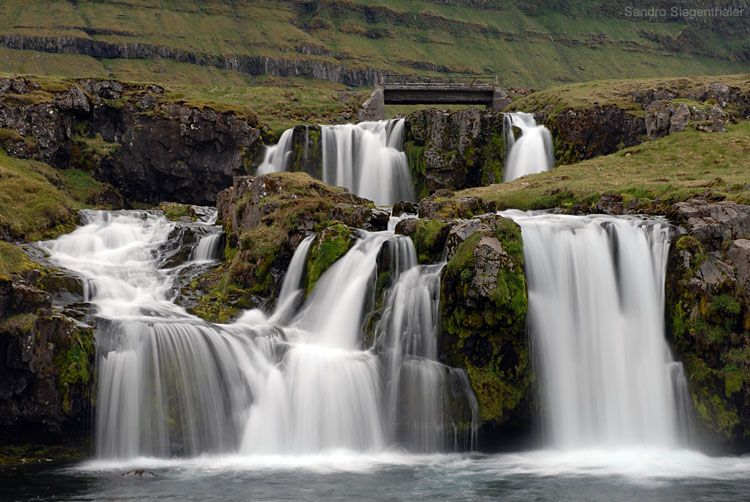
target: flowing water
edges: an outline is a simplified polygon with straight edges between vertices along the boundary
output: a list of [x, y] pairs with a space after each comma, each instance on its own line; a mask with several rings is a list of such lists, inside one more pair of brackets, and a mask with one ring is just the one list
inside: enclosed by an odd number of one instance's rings
[[544, 399], [545, 430], [549, 444], [560, 448], [631, 447], [638, 445], [661, 448], [671, 448], [689, 445], [688, 430], [680, 429], [692, 419], [679, 404], [688, 393], [681, 365], [673, 360], [664, 335], [664, 284], [671, 226], [658, 220], [602, 216], [531, 215], [517, 211], [504, 212], [522, 227], [529, 301], [527, 325], [533, 349], [535, 365]]
[[[438, 364], [436, 350], [439, 267], [418, 268], [411, 240], [388, 231], [362, 234], [352, 249], [322, 276], [306, 301], [298, 310], [304, 263], [313, 235], [304, 240], [296, 252], [282, 288], [279, 309], [269, 317], [258, 311], [248, 312], [232, 325], [213, 325], [190, 315], [172, 302], [179, 269], [215, 258], [220, 234], [214, 232], [200, 239], [187, 266], [167, 267], [176, 248], [172, 242], [179, 226], [157, 214], [137, 211], [115, 213], [88, 211], [83, 214], [85, 224], [72, 233], [44, 244], [54, 262], [84, 277], [87, 300], [94, 304], [101, 319], [97, 332], [98, 397], [96, 423], [96, 449], [99, 458], [126, 459], [142, 456], [165, 457], [176, 456], [191, 457], [203, 454], [310, 454], [334, 448], [377, 453], [393, 445], [433, 452], [473, 443], [476, 405], [464, 374]], [[365, 341], [363, 327], [374, 306], [378, 269], [395, 283], [381, 321], [377, 325], [378, 345]], [[419, 337], [429, 350], [403, 342], [404, 349], [394, 350], [394, 336]], [[413, 336], [402, 316], [430, 317], [429, 325], [415, 327]], [[430, 398], [428, 412], [415, 404], [423, 387], [439, 400]], [[391, 297], [417, 304], [405, 313], [393, 307]], [[400, 317], [391, 321], [394, 309]]]
[[[601, 216], [578, 217], [504, 212], [522, 226], [529, 297], [528, 322], [544, 420], [542, 450], [490, 455], [469, 452], [476, 444], [476, 404], [465, 373], [438, 363], [440, 264], [418, 266], [411, 241], [388, 232], [363, 233], [353, 248], [322, 276], [309, 298], [303, 301], [300, 285], [313, 236], [297, 247], [275, 313], [249, 311], [232, 325], [212, 325], [191, 316], [171, 301], [183, 267], [202, 266], [196, 249], [187, 264], [172, 266], [178, 226], [153, 213], [133, 212], [84, 212], [85, 225], [69, 235], [44, 244], [55, 262], [86, 277], [86, 292], [101, 316], [97, 336], [100, 391], [97, 406], [97, 458], [71, 467], [0, 470], [0, 498], [47, 500], [353, 500], [746, 500], [750, 485], [750, 457], [709, 457], [689, 447], [692, 408], [681, 363], [674, 361], [663, 336], [664, 275], [671, 228], [661, 221]], [[387, 286], [380, 301], [373, 293], [381, 282]]]
[[[554, 167], [554, 149], [550, 131], [542, 125], [536, 124], [533, 114], [518, 112], [504, 114], [504, 128], [506, 159], [503, 181], [508, 182], [529, 174], [534, 174], [550, 170]], [[514, 127], [520, 131], [520, 135], [517, 139], [514, 134]]]
[[[414, 201], [415, 197], [407, 158], [402, 146], [404, 123], [404, 118], [374, 122], [362, 122], [355, 125], [320, 126], [322, 158], [322, 181], [328, 184], [345, 187], [355, 194], [369, 199], [380, 205], [390, 205], [399, 201]], [[283, 133], [278, 144], [267, 149], [264, 159], [258, 169], [258, 174], [294, 170], [296, 166], [290, 165], [293, 129], [289, 129]]]

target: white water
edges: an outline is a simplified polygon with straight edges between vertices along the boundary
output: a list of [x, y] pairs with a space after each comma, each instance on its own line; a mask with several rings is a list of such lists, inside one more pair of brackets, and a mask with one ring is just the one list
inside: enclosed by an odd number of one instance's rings
[[[548, 171], [554, 167], [554, 151], [551, 134], [545, 126], [536, 124], [533, 114], [518, 112], [504, 114], [504, 128], [506, 159], [503, 181], [508, 182], [527, 175]], [[520, 137], [514, 138], [513, 126], [520, 129]]]
[[[353, 125], [321, 126], [322, 170], [322, 181], [330, 185], [347, 187], [351, 192], [374, 201], [378, 205], [390, 205], [399, 201], [414, 201], [415, 197], [406, 155], [402, 150], [404, 119], [395, 119], [376, 122], [364, 122]], [[258, 169], [258, 174], [293, 170], [296, 166], [290, 166], [292, 128], [283, 133], [278, 145], [267, 149], [265, 158]]]
[[194, 251], [193, 256], [193, 261], [198, 262], [206, 262], [216, 260], [220, 258], [221, 248], [220, 250], [222, 233], [217, 232], [201, 237], [198, 245]]
[[[453, 420], [447, 407], [436, 410], [430, 401], [428, 415], [421, 414], [421, 406], [390, 412], [392, 371], [384, 371], [385, 358], [392, 365], [401, 366], [390, 353], [387, 357], [364, 341], [363, 323], [373, 304], [379, 256], [386, 245], [390, 259], [384, 267], [396, 279], [418, 268], [410, 239], [388, 232], [364, 233], [353, 248], [323, 275], [297, 316], [287, 302], [284, 316], [249, 312], [233, 325], [213, 325], [190, 315], [170, 301], [177, 272], [161, 268], [175, 250], [170, 238], [177, 225], [154, 213], [132, 211], [115, 213], [87, 211], [82, 214], [86, 224], [70, 234], [44, 244], [54, 262], [85, 277], [87, 299], [95, 305], [101, 318], [97, 332], [98, 393], [96, 424], [96, 445], [99, 458], [124, 459], [146, 456], [163, 457], [207, 454], [310, 454], [339, 449], [361, 452], [382, 452], [392, 444], [412, 445], [391, 432], [395, 428], [389, 421], [420, 424], [420, 434], [442, 439], [416, 442], [418, 449], [434, 451], [459, 445], [458, 433], [471, 437], [473, 430], [446, 431], [442, 423], [472, 423], [472, 396], [464, 374], [441, 366], [421, 353], [422, 366], [455, 376], [442, 379], [460, 399], [456, 399], [461, 415]], [[293, 260], [293, 269], [282, 288], [287, 299], [297, 294], [307, 249], [300, 247]], [[402, 395], [404, 401], [424, 402], [420, 386], [407, 389], [417, 395]], [[430, 395], [441, 396], [446, 392], [430, 383]], [[411, 364], [405, 353], [403, 365]], [[383, 338], [391, 337], [383, 327]]]
[[626, 447], [674, 448], [686, 444], [685, 429], [690, 422], [689, 398], [681, 365], [673, 360], [664, 336], [664, 285], [670, 228], [663, 222], [604, 216], [577, 217], [508, 211], [503, 214], [514, 219], [522, 228], [529, 299], [527, 323], [544, 402], [545, 426], [549, 444], [559, 448]]

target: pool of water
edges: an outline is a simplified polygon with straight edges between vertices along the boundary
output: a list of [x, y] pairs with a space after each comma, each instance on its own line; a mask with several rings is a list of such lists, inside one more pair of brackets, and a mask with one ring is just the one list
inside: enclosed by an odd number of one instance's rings
[[[338, 452], [305, 456], [206, 456], [190, 459], [162, 459], [144, 458], [125, 461], [89, 461], [71, 466], [32, 466], [0, 470], [0, 500], [116, 500], [120, 501], [177, 500], [184, 501], [271, 500], [343, 501], [358, 500], [424, 500], [483, 501], [488, 500], [663, 501], [745, 501], [750, 493], [750, 457], [709, 457], [694, 451], [600, 450], [552, 451], [547, 450], [497, 455], [413, 455], [396, 452], [373, 455]], [[142, 475], [133, 474], [135, 470], [144, 470]]]

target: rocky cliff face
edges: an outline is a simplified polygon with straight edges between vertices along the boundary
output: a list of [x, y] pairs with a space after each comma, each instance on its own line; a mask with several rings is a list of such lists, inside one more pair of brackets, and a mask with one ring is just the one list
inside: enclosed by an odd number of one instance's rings
[[0, 79], [0, 133], [0, 146], [13, 156], [41, 160], [61, 169], [76, 167], [93, 172], [98, 179], [112, 183], [130, 200], [156, 203], [165, 200], [212, 205], [218, 192], [231, 184], [234, 176], [246, 174], [262, 143], [260, 130], [253, 118], [241, 118], [229, 113], [218, 113], [210, 109], [201, 110], [166, 101], [163, 89], [156, 86], [131, 86], [114, 81], [80, 80], [65, 91], [46, 92], [36, 83], [23, 79]]
[[454, 190], [502, 182], [504, 149], [503, 142], [503, 117], [501, 113], [474, 109], [466, 109], [449, 112], [433, 109], [416, 111], [406, 117], [404, 137], [404, 149], [407, 154], [417, 196], [424, 197], [440, 189]]
[[634, 104], [635, 108], [621, 104], [597, 104], [581, 108], [567, 107], [554, 104], [539, 107], [534, 110], [537, 122], [542, 123], [551, 131], [554, 140], [556, 161], [561, 164], [569, 164], [601, 155], [611, 154], [623, 148], [636, 145], [646, 140], [656, 139], [681, 131], [690, 126], [705, 132], [726, 132], [726, 124], [736, 119], [750, 117], [750, 95], [743, 92], [738, 88], [719, 83], [713, 83], [696, 90], [688, 92], [678, 88], [657, 88], [645, 90], [637, 90], [626, 98]]
[[679, 358], [683, 361], [689, 381], [701, 441], [706, 447], [737, 452], [750, 450], [750, 358], [748, 352], [750, 345], [750, 239], [750, 206], [728, 202], [710, 203], [700, 198], [674, 205], [671, 217], [676, 223], [683, 225], [686, 233], [677, 240], [670, 253], [666, 286], [666, 310], [668, 333]]
[[[82, 299], [82, 285], [77, 279], [57, 271], [34, 265], [27, 261], [23, 271], [0, 277], [0, 442], [8, 444], [31, 443], [79, 443], [89, 438], [91, 422], [94, 351], [94, 330]], [[64, 309], [56, 306], [60, 298], [72, 302], [71, 306]]]
[[525, 446], [530, 437], [534, 404], [530, 352], [525, 327], [527, 296], [523, 265], [523, 248], [520, 229], [513, 221], [494, 214], [487, 214], [459, 221], [435, 212], [436, 219], [407, 219], [400, 222], [395, 231], [413, 238], [420, 262], [439, 261], [444, 251], [447, 262], [441, 274], [441, 321], [440, 359], [446, 364], [466, 370], [479, 405], [483, 448], [504, 449]]
[[[139, 42], [123, 44], [75, 37], [53, 37], [14, 35], [0, 35], [0, 44], [9, 49], [26, 50], [53, 53], [63, 53], [84, 55], [99, 59], [168, 59], [173, 61], [233, 70], [252, 75], [272, 75], [286, 77], [304, 76], [336, 82], [350, 86], [373, 86], [377, 81], [380, 73], [376, 70], [371, 68], [352, 68], [336, 62], [324, 60], [242, 55], [214, 55], [186, 51], [181, 49]], [[313, 53], [309, 48], [301, 47], [300, 53]]]

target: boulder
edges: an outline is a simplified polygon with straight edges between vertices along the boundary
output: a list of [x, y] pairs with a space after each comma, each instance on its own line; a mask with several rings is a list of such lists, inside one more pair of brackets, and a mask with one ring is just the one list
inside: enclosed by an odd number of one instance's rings
[[657, 100], [652, 103], [646, 108], [645, 121], [646, 132], [649, 140], [657, 139], [668, 135], [670, 130], [671, 117], [674, 111], [674, 107], [670, 101]]
[[669, 134], [683, 131], [687, 126], [690, 120], [691, 115], [690, 111], [685, 103], [681, 103], [671, 116], [670, 121]]
[[517, 441], [520, 434], [529, 432], [531, 421], [531, 362], [525, 326], [527, 304], [526, 287], [523, 269], [523, 248], [520, 228], [512, 221], [497, 215], [491, 215], [471, 222], [459, 222], [450, 231], [448, 237], [451, 256], [442, 272], [441, 301], [442, 331], [440, 357], [446, 364], [466, 370], [478, 401], [480, 418], [486, 435], [512, 437]]

